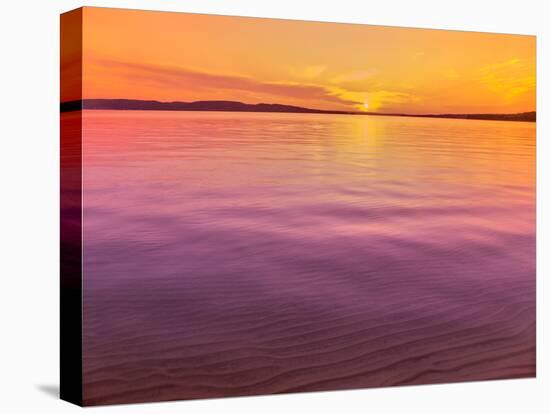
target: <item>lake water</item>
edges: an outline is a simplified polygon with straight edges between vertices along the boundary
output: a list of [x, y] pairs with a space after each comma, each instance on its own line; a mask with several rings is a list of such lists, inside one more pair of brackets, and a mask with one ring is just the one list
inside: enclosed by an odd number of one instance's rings
[[83, 111], [84, 296], [84, 399], [89, 404], [212, 397], [535, 376], [535, 123], [312, 114], [192, 112]]

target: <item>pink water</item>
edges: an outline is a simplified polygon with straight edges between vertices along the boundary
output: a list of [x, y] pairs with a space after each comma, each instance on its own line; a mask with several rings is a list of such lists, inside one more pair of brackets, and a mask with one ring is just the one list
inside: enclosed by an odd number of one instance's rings
[[211, 397], [533, 376], [535, 372], [535, 123], [338, 115], [194, 112], [84, 111], [84, 399], [89, 404]]

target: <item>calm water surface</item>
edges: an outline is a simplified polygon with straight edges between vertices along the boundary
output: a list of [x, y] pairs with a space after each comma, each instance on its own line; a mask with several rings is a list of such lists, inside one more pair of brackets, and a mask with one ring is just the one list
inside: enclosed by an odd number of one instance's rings
[[319, 390], [533, 376], [535, 372], [535, 123], [337, 115], [197, 112], [84, 111], [84, 363], [85, 399], [89, 404]]

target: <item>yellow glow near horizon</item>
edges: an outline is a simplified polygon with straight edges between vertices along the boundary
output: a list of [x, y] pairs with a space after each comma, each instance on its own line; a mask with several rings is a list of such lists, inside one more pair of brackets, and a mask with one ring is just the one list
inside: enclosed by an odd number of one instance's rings
[[140, 11], [84, 7], [84, 98], [107, 98], [152, 99], [163, 101], [236, 100], [248, 103], [276, 103], [331, 110], [337, 110], [415, 113], [512, 113], [536, 110], [536, 80], [535, 37], [531, 36], [421, 29], [193, 14]]

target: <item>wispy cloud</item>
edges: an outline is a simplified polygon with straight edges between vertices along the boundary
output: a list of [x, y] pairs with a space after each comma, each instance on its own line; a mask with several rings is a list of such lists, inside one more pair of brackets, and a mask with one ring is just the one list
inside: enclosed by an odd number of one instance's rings
[[[161, 100], [176, 100], [225, 99], [256, 103], [262, 102], [291, 104], [322, 109], [387, 111], [403, 111], [403, 107], [411, 103], [417, 102], [420, 98], [409, 89], [403, 87], [389, 86], [380, 80], [376, 70], [363, 70], [345, 73], [327, 79], [326, 76], [319, 76], [327, 69], [322, 65], [318, 65], [302, 68], [301, 72], [303, 81], [273, 80], [262, 80], [235, 74], [223, 74], [208, 72], [196, 69], [170, 65], [126, 62], [102, 58], [89, 55], [90, 63], [94, 66], [93, 73], [102, 75], [97, 79], [109, 79], [109, 87], [99, 85], [95, 90], [113, 91], [112, 85], [122, 81], [126, 88], [118, 93], [128, 91], [131, 96], [94, 96], [98, 97], [128, 97], [142, 99], [146, 97], [132, 94], [132, 84], [138, 90], [147, 90], [147, 99], [159, 92], [159, 96], [166, 96], [168, 90], [170, 99], [163, 99], [159, 97], [151, 98]], [[304, 79], [305, 74], [315, 79]]]
[[526, 72], [524, 62], [517, 58], [513, 58], [502, 62], [498, 62], [480, 67], [478, 80], [483, 84], [491, 91], [499, 96], [506, 101], [511, 101], [519, 96], [535, 89], [536, 85], [536, 75], [533, 70], [533, 75], [525, 75]]
[[[239, 92], [254, 93], [264, 96], [268, 95], [274, 97], [291, 98], [303, 101], [322, 102], [346, 106], [356, 105], [358, 102], [343, 97], [333, 90], [316, 84], [281, 81], [263, 81], [243, 76], [211, 73], [193, 69], [178, 67], [116, 61], [105, 59], [94, 59], [94, 63], [99, 66], [101, 70], [107, 71], [137, 82], [144, 82], [150, 85], [153, 84], [160, 88], [169, 88], [182, 91], [181, 99], [186, 100], [186, 90], [218, 91], [220, 90], [233, 91], [235, 98], [239, 98]], [[314, 69], [319, 72], [321, 68]], [[311, 73], [315, 72], [311, 68]]]

